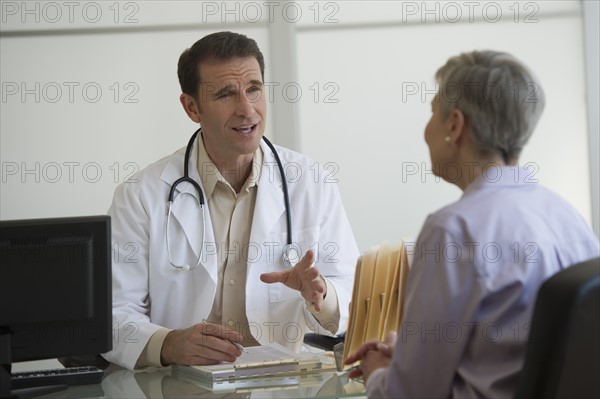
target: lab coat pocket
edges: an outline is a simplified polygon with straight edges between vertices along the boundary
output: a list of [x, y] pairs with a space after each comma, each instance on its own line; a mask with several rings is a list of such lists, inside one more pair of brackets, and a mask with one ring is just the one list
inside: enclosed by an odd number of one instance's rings
[[[319, 226], [293, 231], [293, 240], [292, 245], [297, 250], [301, 258], [310, 248], [317, 252], [318, 250], [318, 244]], [[288, 287], [281, 283], [269, 284], [269, 296], [270, 302], [276, 302], [294, 299], [302, 299], [300, 292], [294, 289]], [[281, 271], [289, 270], [290, 266], [283, 259], [283, 246], [280, 246], [277, 255], [274, 260], [274, 262], [267, 265], [268, 272]], [[270, 235], [273, 242], [285, 243], [287, 240], [287, 233], [278, 233]]]

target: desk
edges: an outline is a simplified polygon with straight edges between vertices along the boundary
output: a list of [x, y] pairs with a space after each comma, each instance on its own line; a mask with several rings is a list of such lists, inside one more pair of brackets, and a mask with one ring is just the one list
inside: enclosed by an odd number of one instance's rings
[[[134, 371], [120, 369], [111, 365], [106, 371], [102, 384], [70, 387], [66, 390], [39, 397], [46, 399], [71, 398], [158, 398], [303, 398], [326, 398], [365, 397], [364, 386], [356, 381], [348, 381], [347, 373], [341, 373], [331, 370], [325, 370], [319, 373], [309, 374], [300, 384], [272, 386], [267, 388], [262, 387], [254, 388], [249, 391], [237, 391], [233, 390], [211, 391], [189, 381], [178, 378], [174, 376], [170, 367], [150, 370]], [[355, 393], [347, 393], [348, 388]]]

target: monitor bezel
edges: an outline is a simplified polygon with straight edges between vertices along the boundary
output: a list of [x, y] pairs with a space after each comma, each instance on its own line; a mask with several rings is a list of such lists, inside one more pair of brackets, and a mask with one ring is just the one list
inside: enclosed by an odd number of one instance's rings
[[[90, 233], [93, 238], [94, 251], [93, 264], [93, 312], [90, 318], [79, 320], [59, 321], [34, 321], [23, 323], [5, 322], [0, 314], [0, 327], [5, 334], [8, 330], [10, 343], [10, 361], [15, 362], [47, 359], [77, 355], [87, 355], [105, 353], [112, 349], [112, 324], [111, 225], [109, 215], [93, 216], [0, 221], [0, 239], [7, 239], [11, 236], [29, 234], [36, 236], [43, 234], [78, 234], [82, 232]], [[56, 335], [43, 336], [45, 332], [52, 332]], [[17, 282], [14, 282], [14, 289], [19, 289]], [[60, 333], [57, 340], [56, 332]], [[22, 334], [28, 334], [27, 338]]]

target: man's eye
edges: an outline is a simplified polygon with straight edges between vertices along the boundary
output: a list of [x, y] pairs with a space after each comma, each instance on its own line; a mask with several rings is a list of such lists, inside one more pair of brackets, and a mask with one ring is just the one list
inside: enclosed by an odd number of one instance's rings
[[225, 100], [233, 96], [233, 94], [231, 93], [224, 93], [220, 95], [216, 98], [220, 100]]
[[254, 87], [250, 87], [247, 91], [247, 95], [250, 101], [256, 101], [260, 99], [262, 94], [262, 88], [258, 86], [252, 86]]

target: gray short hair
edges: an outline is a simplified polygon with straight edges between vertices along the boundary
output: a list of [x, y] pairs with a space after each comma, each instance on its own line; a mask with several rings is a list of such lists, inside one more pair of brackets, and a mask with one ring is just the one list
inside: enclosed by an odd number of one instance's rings
[[523, 148], [529, 139], [542, 114], [545, 104], [545, 96], [541, 85], [528, 68], [510, 54], [492, 51], [473, 51], [450, 58], [435, 74], [439, 84], [438, 99], [443, 118], [447, 117], [453, 109], [459, 109], [464, 114], [473, 138], [480, 148], [482, 154], [500, 153], [507, 164], [517, 160]]

